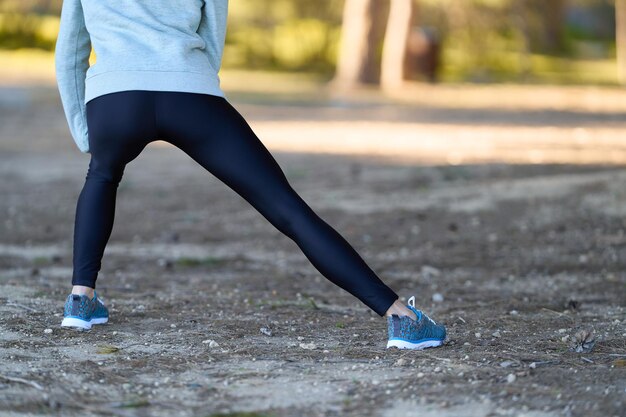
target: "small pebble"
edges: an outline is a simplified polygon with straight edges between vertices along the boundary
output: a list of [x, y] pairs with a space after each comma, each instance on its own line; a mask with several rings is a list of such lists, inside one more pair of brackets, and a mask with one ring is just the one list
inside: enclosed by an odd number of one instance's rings
[[432, 296], [432, 301], [438, 303], [443, 302], [444, 300], [444, 298], [442, 294], [438, 293], [434, 293]]
[[316, 347], [315, 343], [311, 342], [312, 343], [300, 343], [299, 346], [304, 349], [309, 349], [309, 350], [313, 349], [317, 348]]
[[481, 338], [481, 334], [480, 332], [476, 332], [475, 335], [476, 338]]
[[176, 324], [171, 324], [170, 327], [172, 328], [176, 328], [177, 327]]
[[501, 335], [500, 331], [494, 331], [492, 334], [493, 337], [500, 338], [501, 336]]
[[44, 333], [49, 334], [50, 334], [54, 331], [50, 328], [48, 328], [44, 330]]
[[428, 279], [430, 277], [435, 277], [439, 276], [442, 272], [438, 269], [427, 265], [423, 265], [421, 269], [421, 274]]
[[507, 383], [513, 383], [516, 379], [516, 378], [515, 374], [511, 374], [513, 373], [507, 375]]

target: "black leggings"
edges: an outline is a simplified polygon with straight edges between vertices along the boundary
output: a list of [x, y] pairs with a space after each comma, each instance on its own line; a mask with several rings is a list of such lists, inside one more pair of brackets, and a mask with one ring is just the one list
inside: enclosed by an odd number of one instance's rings
[[94, 288], [105, 248], [113, 227], [117, 189], [127, 163], [136, 158], [148, 143], [157, 140], [164, 140], [179, 148], [244, 198], [277, 229], [295, 242], [314, 266], [329, 280], [352, 294], [382, 317], [399, 295], [382, 282], [344, 238], [313, 211], [291, 186], [279, 165], [242, 116], [224, 97], [206, 94], [169, 91], [127, 90], [103, 95], [89, 101], [86, 106], [91, 158], [84, 186], [78, 199], [75, 219], [73, 271], [72, 284]]

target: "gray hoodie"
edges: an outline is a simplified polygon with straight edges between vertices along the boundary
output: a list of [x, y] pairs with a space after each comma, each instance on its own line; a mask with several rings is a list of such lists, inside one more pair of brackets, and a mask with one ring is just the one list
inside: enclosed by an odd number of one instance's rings
[[[81, 152], [89, 154], [86, 102], [103, 94], [126, 90], [152, 90], [193, 92], [224, 96], [219, 77], [227, 24], [228, 0], [63, 0], [59, 31], [55, 51], [55, 66], [58, 89], [71, 134]], [[89, 61], [92, 45], [96, 56], [96, 62], [90, 66]]]

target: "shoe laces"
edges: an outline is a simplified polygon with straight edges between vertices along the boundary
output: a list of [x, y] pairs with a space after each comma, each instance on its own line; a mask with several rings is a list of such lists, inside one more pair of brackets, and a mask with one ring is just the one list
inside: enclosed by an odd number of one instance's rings
[[422, 315], [425, 316], [433, 325], [437, 325], [437, 323], [431, 318], [427, 315], [425, 314]]
[[436, 326], [437, 324], [435, 321], [426, 314], [420, 310], [415, 309], [415, 296], [411, 296], [408, 301], [408, 306], [416, 313], [416, 317], [417, 315], [419, 321], [419, 316], [425, 317], [429, 322]]

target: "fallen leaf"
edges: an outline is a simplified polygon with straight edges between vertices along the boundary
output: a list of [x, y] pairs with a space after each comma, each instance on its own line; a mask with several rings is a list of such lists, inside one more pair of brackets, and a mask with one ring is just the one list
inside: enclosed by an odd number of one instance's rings
[[617, 367], [626, 367], [626, 359], [617, 359], [613, 361], [613, 365]]
[[102, 345], [104, 346], [99, 346], [96, 352], [98, 354], [109, 354], [117, 352], [121, 349], [120, 348], [112, 345]]
[[587, 353], [591, 351], [595, 345], [596, 341], [593, 332], [589, 330], [582, 330], [575, 334], [574, 339], [576, 343], [572, 349], [576, 352], [581, 353]]

